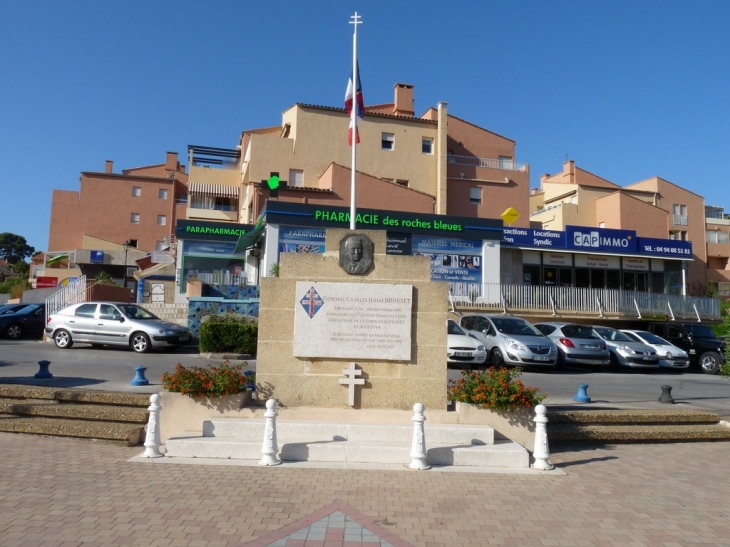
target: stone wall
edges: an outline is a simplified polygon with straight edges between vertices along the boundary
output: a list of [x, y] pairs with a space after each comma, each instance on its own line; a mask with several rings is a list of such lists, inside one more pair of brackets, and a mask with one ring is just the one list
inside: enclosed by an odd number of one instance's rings
[[[344, 229], [327, 229], [325, 254], [282, 253], [280, 259], [280, 277], [262, 277], [257, 362], [257, 384], [260, 398], [275, 397], [283, 407], [313, 407], [348, 408], [348, 387], [338, 384], [350, 362], [355, 362], [362, 371], [365, 385], [356, 388], [355, 409], [411, 409], [416, 401], [425, 404], [427, 409], [444, 410], [447, 403], [446, 330], [448, 284], [431, 281], [430, 258], [423, 256], [386, 255], [386, 231], [357, 231], [368, 236], [374, 242], [374, 266], [365, 275], [348, 275], [339, 265], [339, 248], [341, 239], [354, 232]], [[294, 357], [294, 310], [301, 296], [296, 293], [296, 281], [349, 283], [354, 284], [404, 284], [413, 286], [413, 298], [410, 359], [398, 361], [389, 360], [301, 358]]]
[[163, 320], [185, 326], [188, 326], [188, 304], [156, 303], [144, 303], [142, 306]]

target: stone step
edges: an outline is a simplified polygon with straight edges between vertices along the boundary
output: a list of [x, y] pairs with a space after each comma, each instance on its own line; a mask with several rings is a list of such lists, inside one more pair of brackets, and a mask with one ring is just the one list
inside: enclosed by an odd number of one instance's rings
[[[410, 455], [411, 447], [410, 442], [366, 441], [356, 441], [340, 439], [306, 442], [277, 442], [281, 461], [294, 461], [385, 464], [398, 464], [407, 465], [411, 460]], [[429, 444], [427, 439], [427, 462], [432, 465], [517, 468], [529, 468], [529, 453], [516, 442], [499, 442], [495, 444], [439, 445]], [[173, 458], [210, 458], [260, 460], [263, 441], [263, 430], [259, 441], [230, 437], [201, 437], [194, 433], [184, 434], [167, 440], [165, 456]]]
[[110, 422], [39, 417], [28, 417], [5, 414], [0, 414], [0, 431], [7, 432], [37, 434], [55, 436], [65, 436], [120, 441], [129, 446], [139, 445], [144, 439], [144, 426], [137, 424]]
[[644, 424], [629, 425], [586, 423], [553, 423], [547, 425], [549, 443], [556, 443], [570, 441], [613, 442], [661, 442], [684, 441], [730, 441], [730, 427], [723, 424]]
[[145, 425], [148, 420], [148, 411], [143, 407], [102, 404], [90, 404], [62, 403], [56, 400], [40, 401], [36, 399], [29, 400], [15, 399], [0, 399], [0, 414], [9, 414], [21, 416], [35, 416], [117, 422], [135, 423]]
[[[413, 434], [413, 424], [326, 422], [277, 420], [277, 437], [287, 442], [300, 442], [316, 440], [322, 441], [345, 440], [356, 442], [367, 442], [371, 441], [411, 443]], [[494, 429], [488, 426], [445, 424], [425, 424], [426, 443], [445, 445], [455, 445], [494, 444]], [[203, 437], [258, 439], [262, 438], [266, 422], [261, 419], [243, 419], [224, 418], [208, 420], [203, 423]]]
[[85, 403], [149, 407], [150, 403], [150, 395], [131, 393], [95, 390], [73, 389], [21, 385], [17, 384], [0, 384], [0, 398], [7, 399], [23, 399], [50, 400]]
[[718, 424], [719, 416], [712, 412], [689, 409], [604, 409], [557, 410], [548, 406], [548, 418], [550, 423], [562, 423], [567, 422], [571, 423], [612, 424], [673, 424]]

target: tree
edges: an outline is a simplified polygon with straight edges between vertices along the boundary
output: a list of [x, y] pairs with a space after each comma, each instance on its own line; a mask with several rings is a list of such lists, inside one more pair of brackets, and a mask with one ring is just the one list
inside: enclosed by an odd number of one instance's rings
[[27, 245], [27, 242], [25, 238], [16, 234], [6, 232], [4, 233], [0, 233], [0, 258], [2, 258], [11, 264], [14, 264], [33, 254], [36, 250], [31, 246]]

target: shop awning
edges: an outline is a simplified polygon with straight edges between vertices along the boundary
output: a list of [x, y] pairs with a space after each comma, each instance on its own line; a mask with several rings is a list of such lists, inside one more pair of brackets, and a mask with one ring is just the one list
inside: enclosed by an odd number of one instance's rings
[[254, 246], [258, 241], [262, 235], [266, 227], [265, 223], [259, 221], [252, 230], [240, 236], [235, 247], [234, 254], [238, 254]]
[[197, 182], [189, 182], [189, 192], [192, 194], [222, 197], [226, 197], [238, 199], [239, 197], [239, 188], [236, 186]]

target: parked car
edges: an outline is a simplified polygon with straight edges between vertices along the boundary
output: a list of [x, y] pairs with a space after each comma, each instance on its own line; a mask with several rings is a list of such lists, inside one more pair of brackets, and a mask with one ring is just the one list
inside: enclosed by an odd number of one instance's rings
[[558, 322], [535, 323], [536, 328], [555, 343], [559, 352], [558, 366], [569, 365], [607, 366], [610, 362], [610, 355], [605, 342], [595, 331], [591, 326], [578, 324]]
[[500, 315], [468, 315], [460, 318], [459, 325], [483, 344], [493, 366], [511, 365], [516, 366], [531, 366], [554, 367], [559, 356], [555, 344], [541, 333], [531, 324], [525, 320], [517, 317]]
[[641, 342], [637, 342], [621, 331], [610, 327], [598, 326], [593, 327], [598, 334], [605, 341], [610, 353], [610, 359], [611, 365], [615, 368], [622, 367], [626, 367], [634, 369], [659, 369], [659, 361], [657, 353], [652, 347]]
[[19, 309], [6, 309], [5, 312], [0, 314], [0, 335], [6, 338], [13, 339], [17, 339], [26, 336], [42, 336], [45, 322], [45, 304], [41, 303], [23, 304]]
[[14, 304], [5, 304], [0, 307], [0, 315], [8, 313], [14, 313], [30, 305], [31, 304], [25, 303], [16, 303]]
[[145, 353], [154, 348], [167, 348], [172, 349], [191, 343], [193, 336], [189, 328], [162, 320], [144, 308], [136, 304], [105, 302], [87, 302], [79, 304], [75, 304], [49, 316], [45, 330], [48, 335], [49, 341], [53, 341], [58, 348], [65, 349], [72, 347], [76, 343], [89, 343], [97, 348], [106, 345], [127, 346], [137, 353]]
[[724, 361], [726, 343], [718, 338], [709, 326], [697, 323], [650, 323], [647, 328], [648, 331], [661, 337], [678, 347], [686, 351], [689, 355], [690, 365], [700, 368], [704, 374], [717, 374]]
[[452, 320], [447, 320], [448, 334], [447, 365], [461, 365], [465, 364], [474, 365], [484, 365], [487, 358], [487, 354], [484, 345], [480, 343], [477, 339], [469, 335], [458, 325]]
[[687, 352], [656, 335], [646, 331], [623, 329], [621, 331], [625, 333], [634, 340], [653, 347], [656, 351], [659, 358], [659, 363], [660, 367], [672, 369], [685, 369], [689, 367], [689, 358]]

